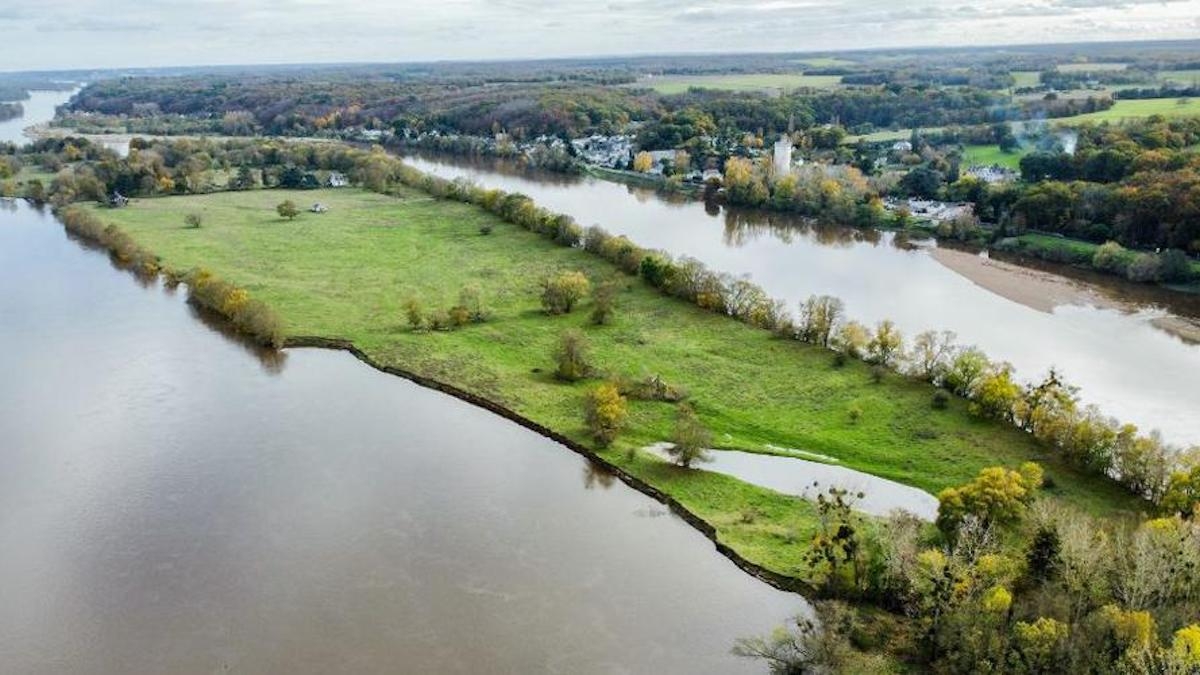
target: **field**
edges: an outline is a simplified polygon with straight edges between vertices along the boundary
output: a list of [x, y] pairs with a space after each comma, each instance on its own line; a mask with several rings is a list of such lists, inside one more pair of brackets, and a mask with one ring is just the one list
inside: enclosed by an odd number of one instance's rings
[[[468, 205], [436, 201], [420, 193], [404, 192], [399, 199], [345, 188], [290, 194], [272, 190], [141, 200], [122, 210], [96, 209], [102, 219], [119, 225], [174, 268], [207, 267], [279, 310], [290, 334], [350, 339], [376, 361], [458, 386], [500, 404], [583, 443], [589, 443], [580, 411], [587, 384], [562, 384], [552, 377], [554, 349], [564, 329], [580, 329], [591, 343], [594, 364], [610, 377], [644, 378], [655, 374], [684, 390], [720, 446], [765, 451], [768, 444], [834, 456], [844, 464], [934, 492], [969, 480], [983, 466], [1041, 460], [1054, 480], [1053, 498], [1105, 515], [1133, 507], [1132, 499], [1112, 484], [1080, 474], [1043, 455], [1023, 433], [969, 416], [964, 402], [955, 399], [944, 412], [930, 409], [931, 387], [893, 374], [876, 385], [862, 362], [834, 368], [828, 351], [786, 340], [666, 297], [587, 252], [558, 246]], [[677, 469], [634, 449], [670, 438], [675, 409], [667, 403], [633, 402], [629, 430], [605, 456], [675, 497], [718, 528], [719, 537], [748, 558], [782, 573], [798, 575], [802, 569], [793, 537], [812, 526], [810, 504], [715, 474]], [[539, 310], [540, 279], [562, 270], [580, 270], [594, 280], [617, 279], [622, 286], [614, 325], [588, 326], [587, 308], [555, 318]], [[455, 305], [460, 288], [477, 284], [493, 315], [488, 322], [452, 332], [414, 332], [405, 327], [403, 303], [416, 297], [429, 309]], [[281, 220], [273, 206], [288, 196], [301, 205], [320, 201], [330, 209], [326, 214], [303, 213], [294, 221]], [[202, 214], [201, 229], [184, 228], [185, 214]], [[496, 227], [490, 236], [479, 234], [484, 223]], [[856, 423], [848, 413], [853, 407], [863, 412]], [[750, 507], [759, 515], [742, 517]]]
[[1018, 88], [1025, 87], [1037, 87], [1040, 83], [1040, 73], [1037, 71], [1012, 71], [1011, 74], [1015, 81], [1014, 86]]
[[666, 95], [682, 93], [694, 87], [735, 91], [752, 91], [777, 92], [805, 87], [816, 88], [830, 88], [840, 85], [841, 76], [810, 76], [799, 73], [791, 74], [781, 74], [763, 73], [755, 74], [677, 76], [672, 75], [649, 77], [638, 82], [638, 86], [646, 86]]
[[1193, 69], [1191, 70], [1165, 71], [1160, 71], [1156, 73], [1157, 80], [1163, 83], [1170, 83], [1181, 86], [1194, 86], [1200, 83], [1200, 69]]
[[1115, 71], [1126, 70], [1128, 63], [1104, 63], [1106, 62], [1092, 63], [1088, 63], [1079, 63], [1061, 64], [1056, 68], [1060, 72], [1068, 73], [1077, 72], [1094, 72]]
[[1015, 170], [1019, 170], [1020, 159], [1029, 151], [1019, 150], [1012, 152], [1003, 152], [998, 145], [969, 145], [964, 147], [964, 162], [967, 166], [978, 165], [989, 166], [996, 165]]
[[867, 142], [877, 142], [907, 140], [912, 136], [912, 129], [906, 129], [904, 130], [887, 130], [875, 132], [868, 134], [849, 136], [843, 139], [843, 144], [854, 144], [861, 140]]
[[1118, 101], [1108, 110], [1074, 116], [1052, 119], [1051, 123], [1063, 124], [1067, 125], [1084, 122], [1118, 122], [1123, 120], [1149, 117], [1153, 115], [1161, 115], [1167, 117], [1200, 116], [1200, 99], [1194, 98], [1181, 99], [1171, 98], [1159, 98], [1157, 99], [1125, 100]]

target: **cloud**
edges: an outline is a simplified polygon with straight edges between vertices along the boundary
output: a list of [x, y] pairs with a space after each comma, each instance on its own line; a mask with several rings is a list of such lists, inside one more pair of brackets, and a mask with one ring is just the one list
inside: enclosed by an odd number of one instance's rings
[[582, 0], [188, 0], [5, 0], [0, 16], [6, 39], [5, 69], [331, 61], [412, 61], [454, 59], [485, 59], [666, 52], [787, 51], [1148, 38], [1197, 37], [1200, 0], [991, 0], [987, 3], [945, 0]]

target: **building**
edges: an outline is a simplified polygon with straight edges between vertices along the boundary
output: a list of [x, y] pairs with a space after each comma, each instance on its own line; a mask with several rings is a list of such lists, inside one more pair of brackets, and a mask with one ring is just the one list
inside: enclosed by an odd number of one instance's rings
[[775, 144], [773, 150], [773, 164], [776, 175], [785, 175], [791, 172], [792, 162], [793, 145], [790, 137], [782, 134]]
[[349, 179], [342, 172], [332, 171], [326, 179], [326, 186], [333, 188], [339, 188], [349, 186]]

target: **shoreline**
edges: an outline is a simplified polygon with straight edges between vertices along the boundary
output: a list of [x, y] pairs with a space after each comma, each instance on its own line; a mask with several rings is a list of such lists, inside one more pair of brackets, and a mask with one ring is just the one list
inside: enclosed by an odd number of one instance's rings
[[663, 504], [713, 543], [715, 549], [748, 574], [779, 590], [798, 594], [807, 599], [815, 599], [821, 597], [816, 589], [804, 580], [775, 572], [745, 558], [732, 548], [719, 540], [714, 526], [682, 505], [678, 500], [601, 456], [593, 450], [500, 404], [447, 383], [394, 366], [384, 365], [376, 361], [349, 340], [316, 336], [292, 336], [285, 339], [284, 349], [307, 348], [346, 351], [366, 365], [378, 371], [410, 381], [419, 386], [445, 394], [500, 416], [561, 445], [591, 461], [618, 478], [629, 487]]

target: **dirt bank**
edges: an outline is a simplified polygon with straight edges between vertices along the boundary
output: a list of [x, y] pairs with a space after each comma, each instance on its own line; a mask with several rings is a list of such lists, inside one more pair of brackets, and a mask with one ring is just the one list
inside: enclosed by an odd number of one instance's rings
[[1037, 310], [1048, 313], [1058, 306], [1072, 304], [1112, 308], [1121, 305], [1084, 284], [1046, 272], [1027, 268], [962, 251], [939, 247], [930, 249], [932, 257], [940, 263], [981, 287], [1005, 298]]

